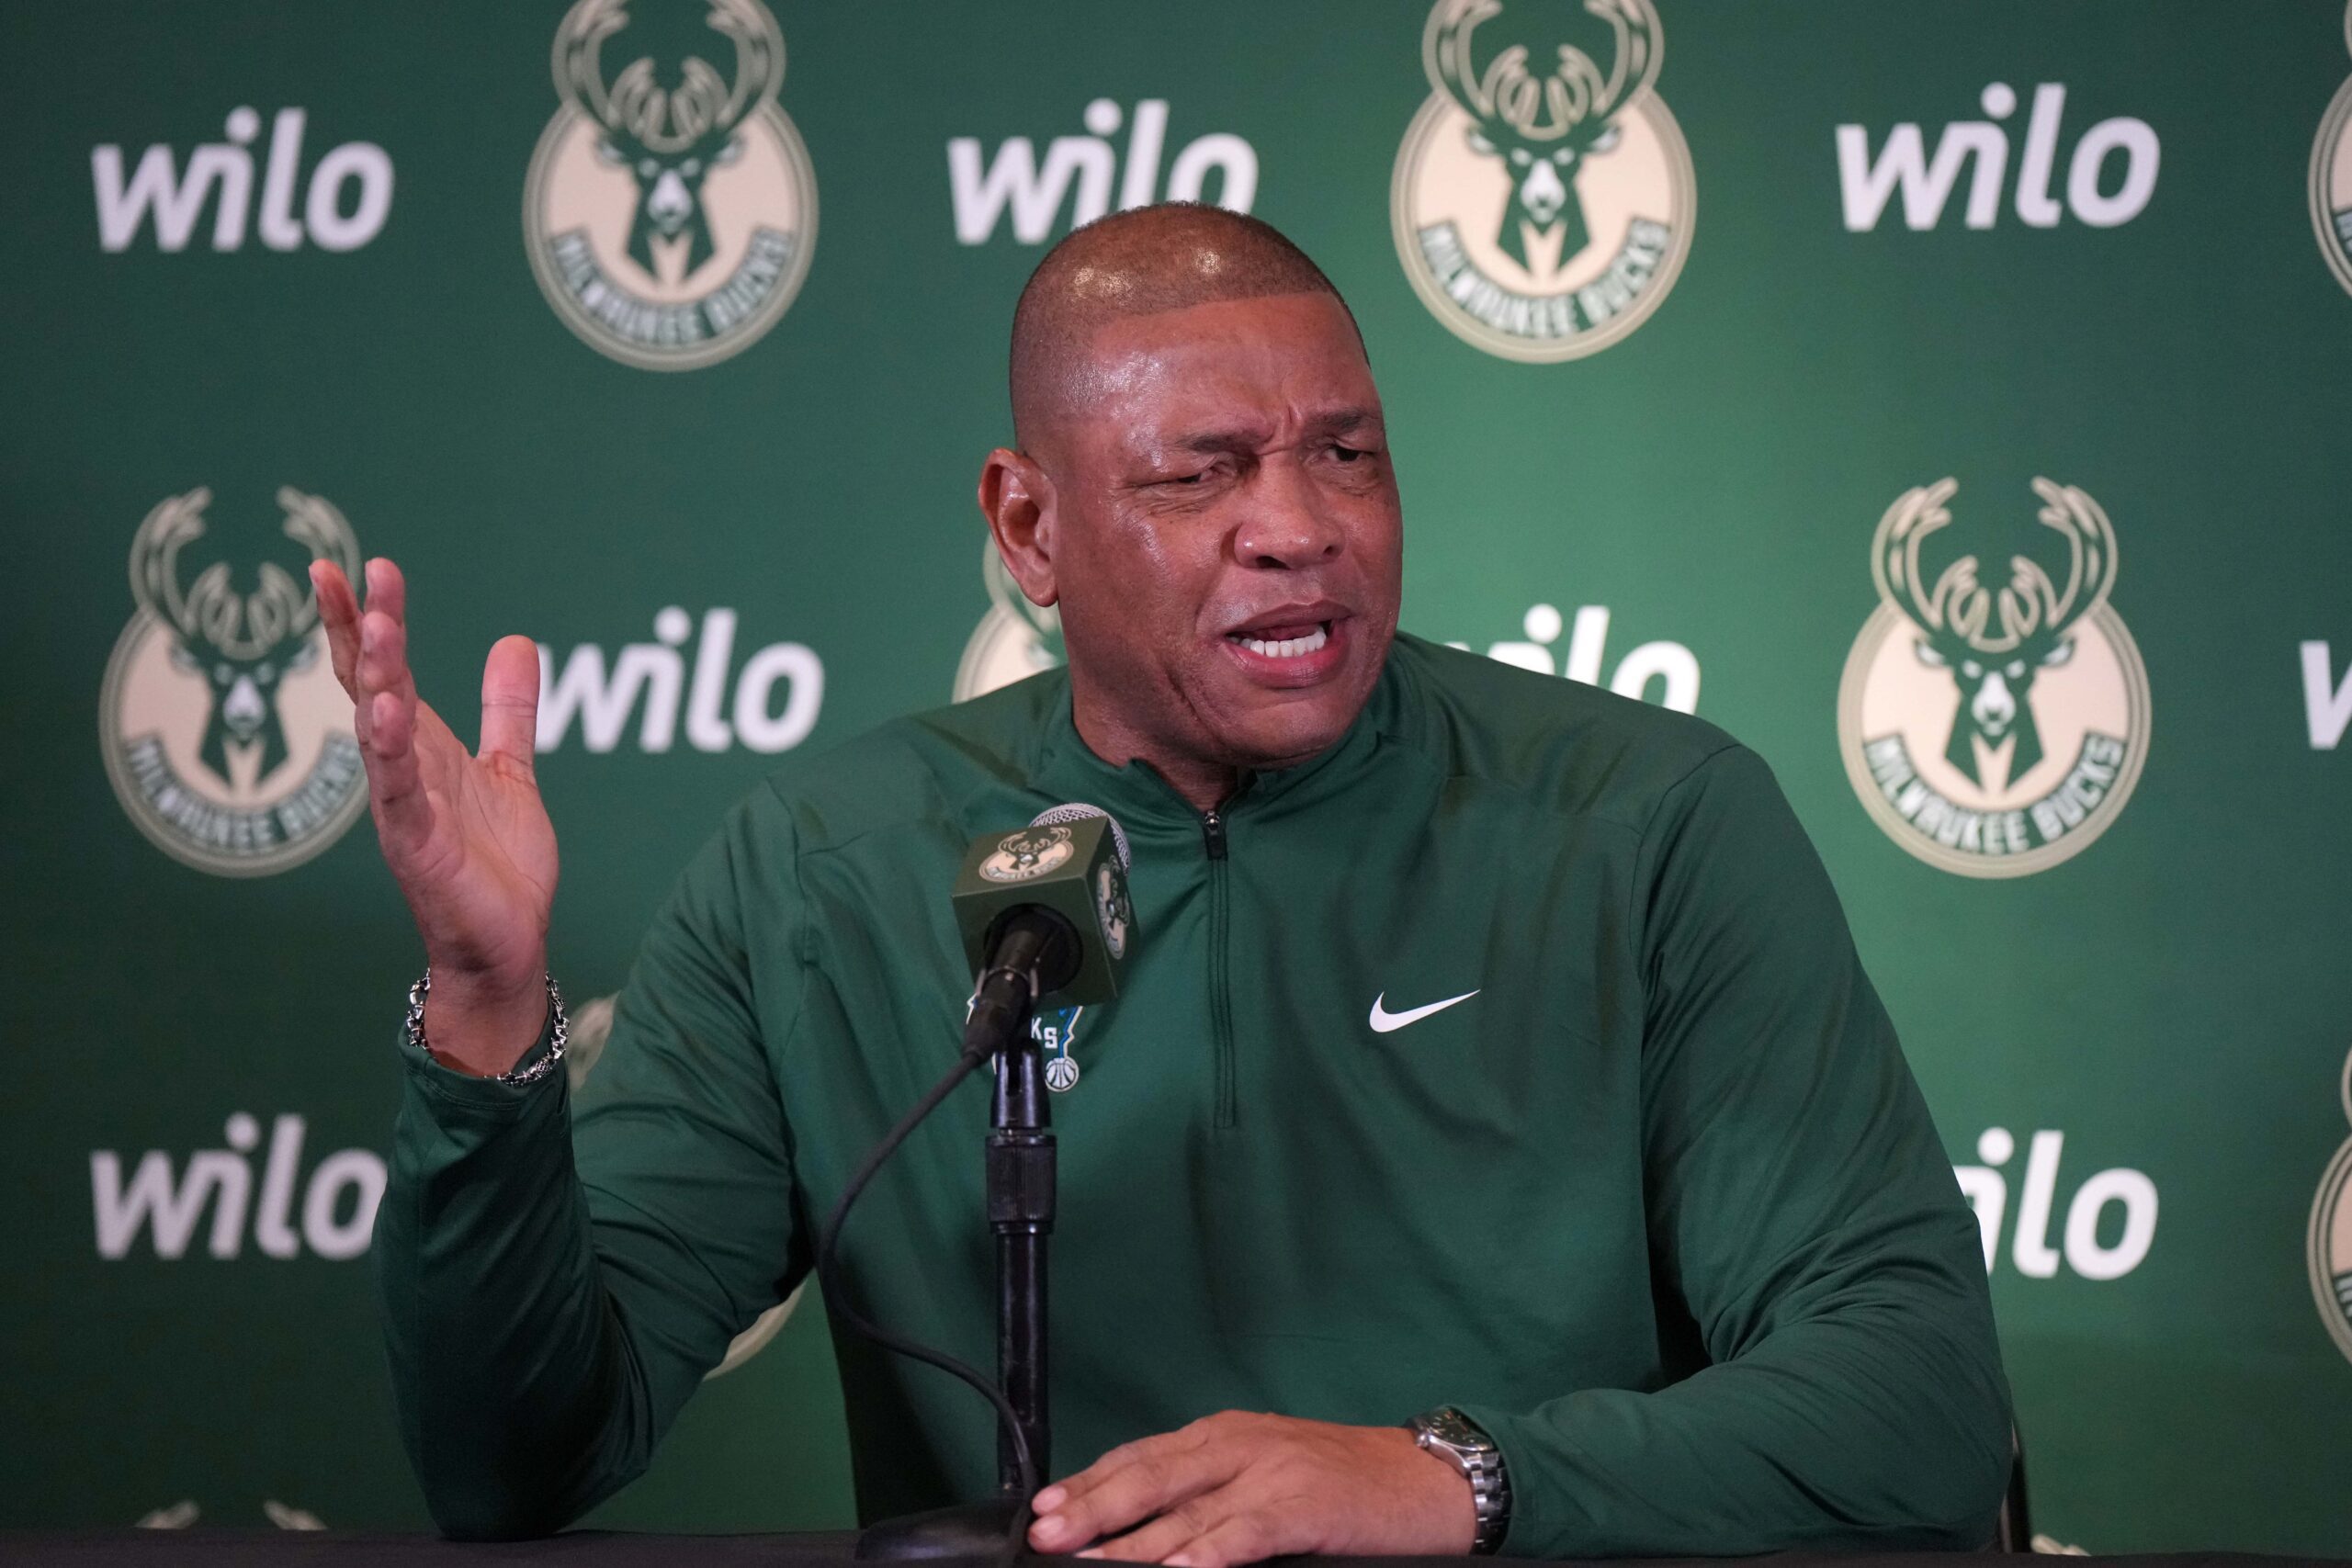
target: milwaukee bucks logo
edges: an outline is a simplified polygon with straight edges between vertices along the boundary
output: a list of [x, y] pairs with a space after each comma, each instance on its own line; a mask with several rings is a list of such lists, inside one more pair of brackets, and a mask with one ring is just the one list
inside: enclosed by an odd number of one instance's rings
[[1951, 478], [1903, 494], [1882, 518], [1872, 544], [1871, 569], [1882, 604], [1863, 627], [1847, 661], [1839, 699], [1839, 736], [1849, 774], [1866, 808], [1896, 842], [1928, 863], [1974, 877], [2018, 876], [2048, 868], [2087, 847], [2125, 807], [2144, 762], [2150, 725], [2147, 675], [2129, 632], [2109, 602], [2119, 566], [2114, 532], [2105, 513], [2084, 491], [2036, 478], [2037, 522], [2053, 536], [2055, 570], [2033, 553], [2013, 555], [2005, 582], [1992, 583], [1978, 554], [1939, 549], [1959, 485]]
[[192, 866], [223, 875], [257, 875], [300, 864], [333, 843], [366, 807], [365, 776], [352, 725], [352, 705], [332, 671], [315, 598], [302, 576], [310, 558], [330, 558], [356, 581], [361, 556], [349, 525], [328, 502], [289, 488], [278, 491], [283, 536], [305, 549], [300, 568], [264, 559], [240, 592], [238, 566], [218, 558], [191, 570], [184, 557], [204, 537], [211, 491], [201, 487], [157, 504], [136, 532], [130, 575], [138, 608], [117, 642], [101, 694], [101, 736], [108, 775], [130, 819], [161, 849]]
[[1392, 175], [1391, 227], [1408, 278], [1441, 323], [1475, 346], [1504, 357], [1538, 362], [1577, 358], [1618, 342], [1648, 317], [1671, 288], [1688, 253], [1695, 214], [1695, 181], [1687, 147], [1674, 118], [1653, 89], [1663, 60], [1662, 28], [1649, 0], [1438, 0], [1426, 23], [1422, 60], [1432, 92], [1408, 129]]
[[[747, 348], [778, 321], [804, 281], [816, 233], [816, 185], [807, 150], [776, 100], [786, 63], [782, 36], [772, 15], [754, 0], [577, 0], [560, 26], [554, 50], [554, 80], [561, 105], [541, 137], [530, 167], [525, 202], [526, 243], [539, 286], [568, 326], [603, 354], [644, 369], [689, 369], [715, 363]], [[656, 22], [693, 23], [676, 54], [642, 52], [608, 75], [605, 51], [627, 57], [639, 45], [639, 12], [649, 31]], [[700, 51], [731, 52], [733, 71], [725, 73]]]
[[[2339, 282], [2352, 291], [2352, 77], [2348, 77], [2337, 92], [2323, 119], [2313, 150], [2309, 176], [2311, 212], [2324, 254]], [[2346, 26], [2347, 50], [2352, 48], [2352, 5], [2347, 5]]]
[[1030, 604], [1004, 565], [992, 543], [984, 546], [983, 581], [991, 603], [966, 645], [955, 679], [951, 700], [961, 702], [1066, 662], [1057, 611]]
[[[2340, 1146], [2322, 1179], [2314, 1201], [2308, 1227], [2307, 1258], [2312, 1287], [2323, 1320], [2340, 1350], [2352, 1359], [2352, 1138]], [[2352, 1119], [2352, 1055], [2347, 1056], [2340, 1090], [2346, 1119]]]

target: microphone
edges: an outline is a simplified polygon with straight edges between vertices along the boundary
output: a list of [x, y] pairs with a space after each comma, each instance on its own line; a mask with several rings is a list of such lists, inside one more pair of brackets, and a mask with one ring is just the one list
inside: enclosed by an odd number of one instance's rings
[[1070, 803], [1044, 811], [1026, 829], [984, 835], [970, 844], [951, 896], [967, 957], [978, 976], [1005, 967], [1035, 978], [1033, 1003], [1052, 996], [1075, 1005], [1109, 1001], [1117, 996], [1118, 977], [1136, 932], [1125, 875], [1131, 858], [1125, 832], [1108, 814], [1084, 803]]

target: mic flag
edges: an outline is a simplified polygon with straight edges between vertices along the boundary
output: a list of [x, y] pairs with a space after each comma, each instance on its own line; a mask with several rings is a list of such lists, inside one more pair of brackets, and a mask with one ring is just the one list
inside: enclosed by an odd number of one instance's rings
[[1042, 907], [1067, 920], [1080, 949], [1075, 972], [1067, 982], [1039, 997], [1068, 1004], [1107, 1002], [1117, 995], [1119, 975], [1136, 935], [1125, 878], [1124, 835], [1111, 818], [1094, 809], [1058, 807], [1027, 828], [981, 836], [967, 850], [951, 900], [968, 961], [976, 973], [988, 966], [998, 931], [1017, 910]]

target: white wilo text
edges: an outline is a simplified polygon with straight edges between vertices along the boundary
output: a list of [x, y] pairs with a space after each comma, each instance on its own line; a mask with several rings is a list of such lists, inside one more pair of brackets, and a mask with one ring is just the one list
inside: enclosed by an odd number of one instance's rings
[[[1852, 231], [1872, 231], [1899, 187], [1905, 227], [1919, 231], [1938, 227], [1964, 165], [1973, 164], [1962, 215], [1963, 228], [1991, 230], [1998, 219], [2011, 144], [2003, 125], [2018, 109], [2018, 93], [2004, 82], [1984, 87], [1980, 101], [1986, 119], [1951, 122], [1943, 128], [1930, 160], [1919, 123], [1895, 124], [1872, 159], [1864, 126], [1841, 123], [1834, 131], [1845, 229]], [[2081, 132], [2067, 161], [2064, 203], [2052, 191], [2067, 88], [2045, 82], [2035, 88], [2014, 189], [2014, 214], [2030, 228], [2056, 228], [2066, 212], [2088, 227], [2114, 227], [2139, 216], [2153, 197], [2159, 168], [2161, 144], [2146, 121], [2127, 116], [2100, 120]], [[2120, 159], [2121, 174], [2111, 188], [2106, 188], [2109, 164]]]
[[[1019, 136], [1005, 141], [984, 168], [978, 139], [960, 136], [947, 142], [953, 218], [957, 241], [976, 246], [991, 240], [1008, 207], [1013, 238], [1023, 244], [1043, 243], [1069, 197], [1069, 227], [1079, 227], [1110, 212], [1115, 178], [1120, 210], [1155, 202], [1170, 107], [1165, 99], [1145, 99], [1135, 105], [1123, 166], [1110, 140], [1127, 118], [1114, 101], [1100, 97], [1087, 105], [1082, 118], [1091, 135], [1057, 137], [1048, 143], [1041, 165], [1032, 139]], [[1205, 200], [1212, 171], [1220, 176], [1214, 202], [1234, 211], [1248, 212], [1254, 199], [1260, 165], [1252, 145], [1236, 134], [1216, 131], [1193, 140], [1175, 154], [1163, 196], [1170, 200]]]
[[[252, 107], [239, 106], [225, 118], [225, 141], [198, 145], [181, 169], [169, 145], [150, 145], [126, 178], [124, 151], [119, 144], [101, 144], [91, 152], [100, 247], [110, 254], [130, 249], [152, 211], [155, 243], [164, 253], [185, 250], [208, 201], [213, 196], [212, 249], [229, 253], [242, 249], [254, 214], [254, 153], [262, 117]], [[307, 115], [300, 107], [288, 107], [276, 113], [260, 187], [258, 220], [253, 224], [264, 246], [281, 253], [298, 250], [306, 239], [322, 250], [344, 253], [364, 246], [379, 233], [389, 217], [393, 187], [393, 164], [384, 149], [369, 141], [345, 142], [327, 151], [311, 170], [299, 219], [295, 209]]]

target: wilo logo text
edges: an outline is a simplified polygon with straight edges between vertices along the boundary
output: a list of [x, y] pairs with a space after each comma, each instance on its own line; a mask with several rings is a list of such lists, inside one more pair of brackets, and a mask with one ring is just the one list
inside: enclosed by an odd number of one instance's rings
[[2300, 645], [2308, 737], [2313, 750], [2335, 750], [2352, 720], [2352, 660], [2340, 682], [2333, 677], [2330, 643], [2324, 640], [2308, 640]]
[[182, 1258], [209, 1206], [210, 1219], [205, 1251], [217, 1259], [236, 1258], [248, 1233], [262, 1254], [279, 1260], [299, 1257], [306, 1243], [311, 1252], [330, 1259], [351, 1259], [368, 1249], [375, 1214], [388, 1181], [385, 1162], [373, 1151], [352, 1147], [328, 1154], [301, 1179], [306, 1119], [294, 1113], [277, 1116], [257, 1183], [252, 1156], [261, 1142], [257, 1118], [242, 1111], [226, 1118], [223, 1148], [195, 1151], [176, 1177], [167, 1152], [149, 1149], [125, 1180], [123, 1156], [110, 1149], [90, 1154], [96, 1248], [101, 1259], [127, 1258], [142, 1229], [148, 1229], [156, 1258]]
[[[243, 247], [254, 212], [254, 153], [262, 116], [252, 107], [239, 106], [226, 116], [224, 142], [198, 144], [181, 170], [167, 144], [149, 145], [126, 178], [123, 147], [114, 143], [96, 146], [91, 155], [100, 244], [106, 252], [124, 252], [133, 243], [151, 211], [157, 249], [174, 253], [185, 249], [209, 199], [217, 194], [210, 244], [215, 251], [234, 252]], [[378, 235], [388, 219], [393, 190], [393, 165], [388, 153], [374, 142], [350, 141], [330, 148], [301, 180], [306, 109], [288, 107], [276, 113], [260, 187], [257, 233], [264, 246], [281, 253], [298, 250], [306, 239], [322, 250], [344, 253], [363, 246]], [[295, 207], [298, 186], [303, 191], [300, 217]]]
[[980, 141], [958, 136], [946, 144], [954, 228], [959, 243], [975, 246], [990, 241], [1008, 209], [1013, 240], [1024, 244], [1042, 243], [1053, 231], [1067, 197], [1073, 229], [1110, 212], [1114, 185], [1121, 211], [1157, 201], [1204, 199], [1216, 175], [1216, 205], [1243, 213], [1251, 210], [1260, 168], [1253, 146], [1236, 133], [1215, 132], [1192, 140], [1175, 153], [1163, 193], [1158, 186], [1170, 116], [1169, 101], [1145, 98], [1134, 107], [1122, 164], [1111, 140], [1127, 118], [1115, 101], [1100, 97], [1086, 105], [1082, 118], [1089, 135], [1057, 137], [1048, 143], [1042, 164], [1030, 137], [1013, 137], [1002, 142], [984, 168]]
[[[1611, 611], [1603, 605], [1584, 605], [1576, 612], [1565, 660], [1555, 667], [1553, 647], [1567, 628], [1560, 611], [1550, 604], [1532, 605], [1521, 621], [1526, 640], [1498, 641], [1487, 648], [1488, 658], [1543, 674], [1556, 674], [1589, 684], [1600, 685]], [[1702, 671], [1695, 655], [1685, 646], [1672, 641], [1652, 641], [1634, 647], [1617, 664], [1607, 683], [1616, 694], [1645, 700], [1654, 681], [1659, 684], [1658, 705], [1679, 713], [1696, 713]], [[1454, 641], [1448, 646], [1467, 649], [1469, 643]]]
[[[720, 752], [738, 743], [755, 752], [780, 753], [806, 739], [819, 719], [825, 679], [820, 660], [809, 648], [795, 641], [760, 647], [736, 671], [731, 666], [739, 616], [732, 608], [709, 608], [702, 618], [698, 640], [695, 620], [684, 608], [670, 605], [654, 616], [655, 642], [626, 644], [609, 662], [602, 647], [587, 643], [573, 648], [560, 667], [550, 646], [539, 646], [541, 689], [537, 721], [537, 751], [557, 750], [577, 717], [586, 750], [602, 753], [615, 750], [633, 712], [639, 713], [638, 745], [645, 752], [668, 752], [679, 731], [683, 697], [684, 738], [697, 751]], [[695, 639], [690, 683], [685, 644]]]
[[[1845, 228], [1852, 231], [1872, 231], [1899, 186], [1905, 227], [1917, 231], [1937, 228], [1964, 164], [1973, 162], [1962, 220], [1966, 229], [1994, 228], [2000, 208], [2011, 144], [2002, 126], [2018, 108], [2018, 93], [2007, 84], [1995, 83], [1984, 87], [1979, 100], [1986, 119], [1951, 122], [1943, 128], [1930, 160], [1919, 123], [1897, 123], [1872, 159], [1864, 126], [1842, 123], [1834, 130]], [[2067, 88], [2047, 82], [2035, 89], [2014, 190], [2014, 211], [2030, 227], [2052, 228], [2069, 212], [2086, 226], [2114, 227], [2139, 216], [2154, 195], [2161, 150], [2155, 131], [2139, 118], [2120, 117], [2100, 120], [2081, 132], [2067, 161], [2064, 204], [2052, 191]], [[2114, 158], [2121, 161], [2112, 189], [2103, 188], [2105, 171]]]
[[[2081, 1183], [2066, 1204], [2060, 1247], [2050, 1245], [2065, 1134], [2044, 1130], [2033, 1133], [2018, 1196], [2009, 1257], [2018, 1273], [2030, 1279], [2050, 1279], [2059, 1274], [2061, 1262], [2083, 1279], [2104, 1281], [2120, 1278], [2142, 1265], [2153, 1244], [2158, 1221], [2158, 1194], [2153, 1180], [2142, 1171], [2122, 1167], [2098, 1171]], [[2011, 1190], [2004, 1170], [2016, 1152], [2016, 1139], [2007, 1129], [1994, 1126], [1981, 1135], [1976, 1145], [1981, 1165], [1955, 1166], [1955, 1175], [1978, 1220], [1986, 1270], [1995, 1269]], [[2105, 1224], [2109, 1209], [2119, 1210], [2117, 1225]], [[2102, 1231], [2112, 1231], [2112, 1239], [2102, 1239]]]

